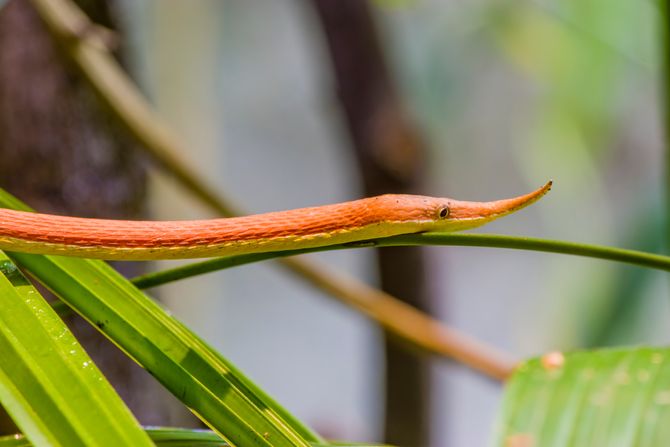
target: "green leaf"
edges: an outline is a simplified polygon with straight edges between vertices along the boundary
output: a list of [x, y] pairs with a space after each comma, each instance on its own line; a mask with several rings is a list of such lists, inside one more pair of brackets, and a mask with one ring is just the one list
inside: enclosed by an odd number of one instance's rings
[[670, 365], [670, 348], [635, 348], [571, 353], [564, 356], [562, 364], [537, 358], [528, 361], [520, 366], [507, 385], [494, 446], [527, 445], [547, 447], [572, 446], [625, 446], [648, 447], [670, 445]]
[[152, 446], [151, 442], [124, 404], [59, 317], [4, 253], [0, 251], [0, 360], [0, 402], [20, 429], [37, 445], [50, 446], [76, 446], [119, 445]]
[[[233, 446], [308, 446], [310, 442], [324, 442], [312, 432], [270, 398], [230, 363], [182, 324], [172, 317], [155, 302], [140, 291], [107, 264], [101, 261], [53, 256], [42, 256], [11, 252], [11, 257], [51, 290], [63, 301], [84, 317], [152, 374], [209, 426], [220, 434]], [[0, 206], [12, 207], [26, 210], [25, 206], [0, 188]]]
[[[222, 447], [226, 445], [220, 437], [214, 432], [207, 430], [189, 429], [167, 428], [159, 427], [161, 428], [147, 428], [146, 431], [152, 439], [158, 446], [181, 447]], [[314, 443], [310, 443], [310, 447], [324, 447], [328, 445], [342, 447], [346, 446], [355, 447], [385, 447], [380, 444], [358, 443], [342, 443], [336, 442], [331, 444]], [[0, 442], [0, 447], [4, 446]]]
[[159, 427], [161, 428], [147, 428], [147, 432], [157, 446], [182, 447], [224, 447], [228, 445], [219, 435], [212, 431], [207, 430], [191, 429], [167, 428]]
[[[208, 430], [153, 427], [146, 428], [146, 432], [158, 447], [223, 447], [228, 446], [218, 434]], [[19, 434], [15, 435], [0, 437], [0, 447], [31, 447], [32, 445], [26, 438]], [[337, 442], [328, 445], [343, 447], [385, 447], [385, 445], [378, 444], [356, 443], [341, 443]], [[327, 444], [310, 443], [311, 447], [322, 447]]]

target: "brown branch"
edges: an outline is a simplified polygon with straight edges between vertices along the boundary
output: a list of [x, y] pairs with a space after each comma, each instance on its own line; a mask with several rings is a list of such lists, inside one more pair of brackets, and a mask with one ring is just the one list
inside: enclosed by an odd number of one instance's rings
[[[423, 145], [418, 131], [408, 117], [386, 61], [371, 8], [366, 0], [310, 0], [316, 11], [326, 40], [335, 77], [337, 93], [341, 105], [364, 186], [366, 195], [371, 196], [386, 193], [420, 193], [423, 176]], [[386, 380], [385, 442], [403, 446], [428, 445], [430, 432], [431, 385], [427, 359], [399, 347], [391, 331], [385, 342]], [[408, 304], [429, 313], [433, 299], [429, 292], [424, 251], [418, 247], [396, 247], [377, 250], [382, 289]]]

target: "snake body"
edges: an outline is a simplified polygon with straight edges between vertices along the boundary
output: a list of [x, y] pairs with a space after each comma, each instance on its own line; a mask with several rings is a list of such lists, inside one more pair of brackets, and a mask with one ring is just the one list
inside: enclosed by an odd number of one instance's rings
[[336, 204], [238, 217], [187, 221], [138, 221], [79, 218], [0, 209], [0, 249], [33, 253], [76, 256], [112, 260], [142, 260], [208, 257], [289, 249], [297, 249], [352, 242], [402, 234], [430, 231], [457, 231], [476, 227], [529, 205], [545, 194], [552, 187], [550, 182], [533, 192], [519, 197], [491, 202], [467, 202], [444, 198], [391, 194]]

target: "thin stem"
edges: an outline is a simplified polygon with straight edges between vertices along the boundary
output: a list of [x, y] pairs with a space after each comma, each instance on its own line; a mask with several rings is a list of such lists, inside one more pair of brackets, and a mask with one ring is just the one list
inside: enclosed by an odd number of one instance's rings
[[555, 253], [595, 258], [625, 263], [662, 270], [670, 271], [670, 257], [641, 251], [596, 245], [529, 237], [483, 234], [451, 234], [425, 233], [427, 234], [397, 236], [380, 241], [380, 246], [399, 245], [434, 245], [473, 246], [515, 249]]
[[[271, 259], [327, 250], [405, 245], [443, 245], [506, 248], [548, 252], [596, 258], [670, 271], [670, 257], [638, 251], [610, 247], [534, 238], [483, 234], [454, 234], [426, 233], [397, 236], [351, 244], [345, 244], [307, 249], [248, 254], [214, 259], [140, 276], [131, 281], [141, 288], [147, 288], [209, 272]], [[504, 380], [513, 370], [511, 362], [489, 348], [437, 323], [414, 309], [396, 300], [390, 299], [382, 292], [359, 283], [352, 283], [342, 277], [325, 285], [319, 284], [316, 276], [311, 282], [323, 289], [338, 288], [332, 292], [346, 297], [348, 303], [375, 319], [384, 327], [414, 344], [432, 353], [450, 356], [490, 376]], [[314, 260], [310, 260], [310, 270], [319, 270]]]
[[353, 243], [298, 250], [289, 250], [231, 256], [213, 259], [139, 276], [131, 281], [140, 288], [154, 287], [174, 281], [210, 272], [261, 261], [314, 252], [352, 248], [396, 246], [407, 245], [443, 245], [503, 248], [547, 252], [588, 257], [620, 262], [662, 270], [670, 271], [670, 257], [638, 251], [611, 247], [527, 237], [520, 237], [486, 234], [459, 234], [426, 233], [404, 235]]
[[[196, 171], [179, 155], [188, 153], [188, 146], [157, 116], [139, 90], [122, 69], [99, 38], [88, 30], [95, 29], [81, 10], [70, 0], [32, 0], [34, 6], [56, 40], [111, 112], [141, 144], [140, 145], [160, 167], [171, 174], [188, 191], [217, 213], [226, 216], [239, 214], [231, 202], [200, 178]], [[370, 287], [355, 279], [300, 259], [283, 259], [281, 264], [302, 279], [335, 297], [344, 303], [358, 309], [387, 329], [399, 338], [428, 351], [453, 358], [484, 374], [499, 379], [506, 377], [512, 369], [513, 362], [493, 350], [460, 334], [410, 307], [403, 304], [390, 295]]]

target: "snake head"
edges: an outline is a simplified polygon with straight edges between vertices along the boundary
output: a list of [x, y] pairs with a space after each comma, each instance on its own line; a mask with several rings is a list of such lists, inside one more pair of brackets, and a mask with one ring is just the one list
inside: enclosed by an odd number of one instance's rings
[[432, 214], [430, 231], [459, 231], [478, 227], [506, 215], [510, 214], [528, 206], [537, 201], [551, 189], [552, 181], [549, 181], [543, 186], [528, 194], [513, 198], [487, 202], [478, 202], [460, 201], [452, 199], [434, 199], [430, 210]]

